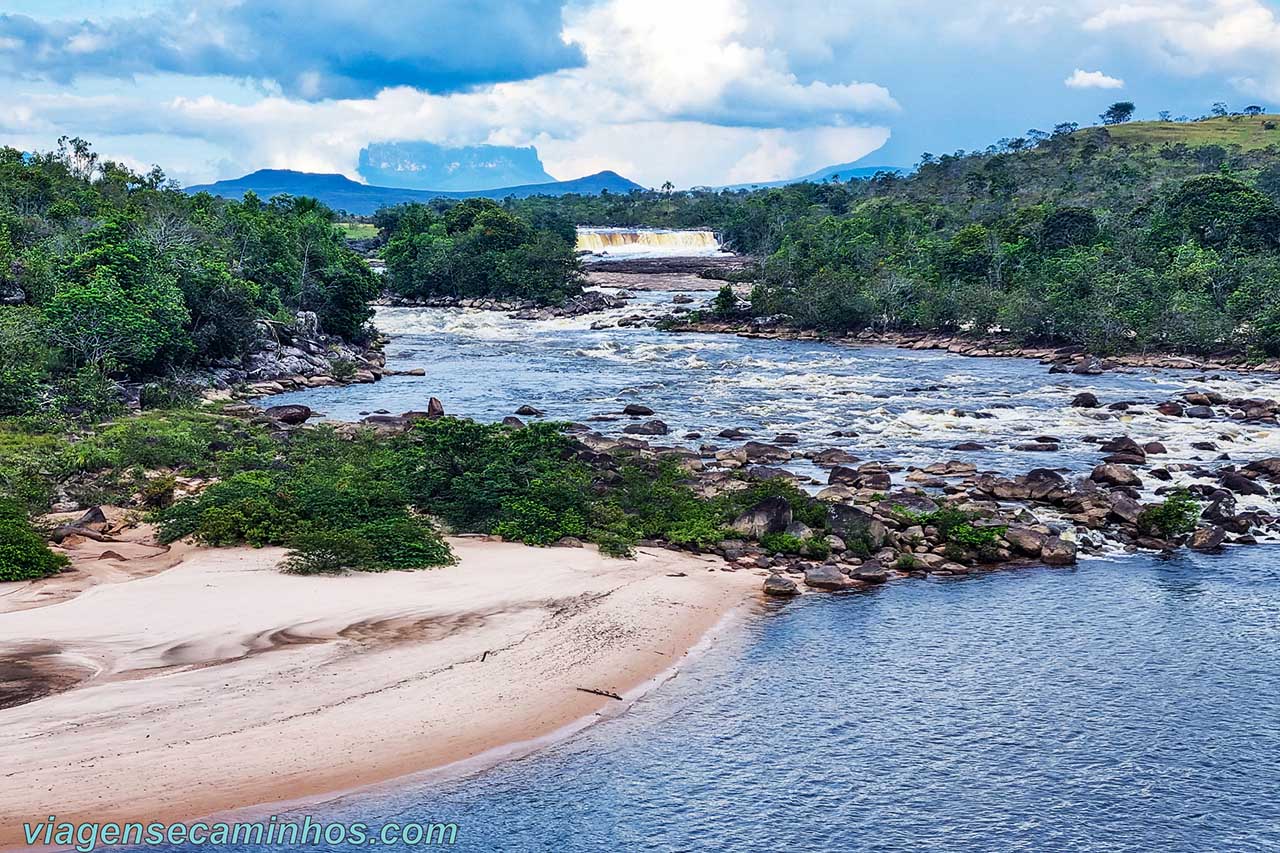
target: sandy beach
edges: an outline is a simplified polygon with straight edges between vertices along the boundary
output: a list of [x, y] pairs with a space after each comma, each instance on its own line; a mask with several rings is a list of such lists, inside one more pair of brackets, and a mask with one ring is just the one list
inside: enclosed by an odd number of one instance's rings
[[294, 578], [275, 569], [281, 549], [162, 549], [142, 542], [72, 544], [75, 571], [40, 583], [0, 585], [0, 751], [5, 795], [0, 801], [0, 847], [20, 844], [22, 822], [57, 814], [59, 820], [182, 820], [263, 804], [311, 799], [486, 755], [506, 745], [542, 738], [621, 704], [579, 688], [627, 696], [673, 666], [730, 611], [754, 597], [761, 579], [753, 572], [720, 572], [720, 562], [658, 549], [642, 549], [634, 562], [604, 558], [591, 548], [536, 548], [461, 537], [450, 540], [461, 562], [443, 570]]

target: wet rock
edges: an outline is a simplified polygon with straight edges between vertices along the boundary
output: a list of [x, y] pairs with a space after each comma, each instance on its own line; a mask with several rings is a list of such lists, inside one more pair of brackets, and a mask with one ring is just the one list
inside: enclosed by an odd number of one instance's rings
[[531, 417], [542, 417], [545, 413], [541, 410], [527, 404], [519, 407], [515, 412], [516, 415]]
[[1181, 417], [1185, 415], [1185, 407], [1181, 404], [1175, 401], [1167, 401], [1156, 405], [1156, 411], [1164, 415], [1174, 417]]
[[1029, 442], [1013, 446], [1013, 449], [1022, 452], [1055, 452], [1059, 450], [1059, 445], [1054, 443], [1038, 442]]
[[1074, 397], [1070, 404], [1072, 407], [1083, 408], [1098, 408], [1100, 404], [1096, 395], [1091, 392], [1081, 392]]
[[749, 441], [744, 444], [742, 448], [746, 455], [746, 459], [751, 462], [780, 462], [790, 460], [791, 452], [781, 447], [760, 442]]
[[1137, 524], [1138, 519], [1142, 512], [1143, 508], [1137, 500], [1122, 492], [1118, 491], [1112, 493], [1110, 497], [1110, 511], [1113, 516], [1129, 524]]
[[1089, 478], [1094, 482], [1123, 487], [1142, 487], [1142, 480], [1134, 471], [1125, 465], [1112, 463], [1103, 463], [1094, 468]]
[[1056, 566], [1076, 564], [1077, 558], [1077, 547], [1075, 543], [1054, 536], [1049, 538], [1043, 543], [1040, 554], [1041, 561], [1048, 565]]
[[1142, 446], [1144, 453], [1150, 455], [1156, 455], [1165, 454], [1168, 452], [1166, 447], [1161, 442], [1155, 441], [1146, 443]]
[[1265, 487], [1240, 473], [1232, 472], [1225, 472], [1218, 477], [1224, 487], [1237, 494], [1260, 496], [1266, 496], [1270, 493]]
[[667, 435], [669, 432], [669, 428], [663, 421], [654, 419], [641, 424], [634, 424], [624, 427], [623, 431], [624, 433], [640, 435]]
[[860, 461], [857, 457], [841, 449], [835, 448], [830, 448], [818, 452], [813, 455], [812, 460], [815, 464], [821, 467], [832, 467], [840, 465], [846, 465]]
[[774, 438], [774, 445], [793, 446], [799, 444], [800, 439], [798, 435], [791, 433], [781, 433]]
[[736, 440], [746, 439], [750, 434], [740, 428], [727, 428], [718, 433], [718, 437], [725, 439]]
[[970, 452], [982, 451], [987, 449], [985, 445], [975, 442], [962, 442], [951, 447], [950, 449], [955, 451]]
[[264, 416], [288, 425], [299, 425], [303, 423], [313, 415], [312, 409], [304, 405], [282, 405], [271, 407], [265, 410]]
[[773, 496], [763, 500], [737, 517], [730, 526], [733, 530], [750, 539], [758, 539], [765, 534], [783, 532], [793, 519], [790, 503], [783, 497]]
[[654, 414], [654, 410], [647, 406], [635, 403], [629, 403], [623, 407], [623, 414], [631, 416], [649, 416]]
[[435, 397], [431, 397], [428, 402], [427, 413], [427, 418], [433, 420], [444, 417], [445, 413], [444, 407], [441, 401]]
[[834, 590], [846, 589], [853, 585], [851, 581], [840, 572], [834, 565], [825, 565], [811, 567], [804, 572], [804, 581], [806, 585], [817, 589]]
[[1036, 468], [1028, 472], [1021, 479], [1025, 487], [1027, 498], [1037, 501], [1055, 502], [1063, 499], [1072, 493], [1071, 488], [1062, 474], [1051, 469], [1043, 468]]
[[766, 578], [763, 584], [764, 595], [778, 597], [788, 597], [795, 596], [800, 594], [797, 584], [792, 580], [777, 574], [773, 574]]
[[1201, 551], [1214, 551], [1220, 549], [1226, 537], [1226, 532], [1222, 527], [1215, 525], [1204, 527], [1198, 527], [1193, 533], [1188, 546], [1194, 550]]
[[1246, 465], [1245, 469], [1258, 474], [1274, 482], [1280, 482], [1280, 457], [1271, 457], [1252, 462]]
[[1097, 357], [1089, 356], [1084, 359], [1070, 370], [1072, 374], [1079, 375], [1100, 375], [1105, 371], [1102, 362]]
[[886, 582], [889, 577], [889, 572], [876, 559], [869, 559], [852, 572], [852, 577], [856, 580], [872, 584], [880, 584]]
[[1048, 536], [1029, 527], [1013, 525], [1007, 528], [1004, 535], [1005, 540], [1017, 551], [1030, 556], [1039, 556]]
[[1188, 407], [1184, 413], [1186, 417], [1198, 419], [1208, 419], [1213, 417], [1213, 411], [1209, 406], [1199, 405]]
[[843, 465], [837, 465], [829, 472], [828, 485], [843, 485], [855, 487], [859, 485], [861, 477], [857, 470]]
[[513, 416], [508, 416], [502, 419], [502, 425], [509, 428], [520, 429], [525, 427], [525, 423], [520, 418]]

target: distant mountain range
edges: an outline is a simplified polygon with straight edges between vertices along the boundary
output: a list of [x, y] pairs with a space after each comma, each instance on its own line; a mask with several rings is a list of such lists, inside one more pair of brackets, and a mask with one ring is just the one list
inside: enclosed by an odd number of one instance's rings
[[423, 202], [440, 197], [459, 199], [481, 197], [499, 200], [511, 196], [522, 198], [535, 195], [598, 194], [604, 191], [624, 194], [643, 187], [611, 171], [605, 171], [573, 180], [466, 191], [446, 191], [400, 188], [361, 184], [339, 174], [310, 173], [287, 170], [263, 169], [239, 178], [185, 188], [188, 194], [204, 192], [219, 196], [238, 199], [250, 190], [265, 200], [280, 194], [313, 197], [334, 209], [357, 215], [368, 215], [383, 207], [410, 202]]
[[899, 167], [887, 166], [859, 166], [851, 162], [825, 167], [803, 176], [783, 180], [746, 183], [724, 186], [716, 189], [736, 190], [777, 187], [806, 182], [820, 183], [825, 182], [835, 176], [837, 180], [843, 182], [853, 179], [868, 179], [880, 172], [900, 173], [906, 170]]
[[445, 146], [423, 141], [370, 143], [359, 153], [358, 172], [361, 178], [373, 185], [444, 191], [471, 191], [556, 182], [555, 178], [546, 172], [535, 148], [491, 145]]

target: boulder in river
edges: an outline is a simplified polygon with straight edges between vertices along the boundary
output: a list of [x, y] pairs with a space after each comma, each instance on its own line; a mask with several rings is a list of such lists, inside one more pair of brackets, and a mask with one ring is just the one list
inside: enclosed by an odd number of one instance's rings
[[634, 424], [624, 427], [623, 433], [641, 435], [668, 435], [669, 429], [665, 422], [656, 419], [639, 424]]
[[427, 413], [427, 418], [432, 420], [441, 418], [446, 414], [442, 403], [437, 397], [431, 397], [428, 402]]
[[1040, 558], [1045, 564], [1054, 566], [1075, 564], [1077, 560], [1077, 545], [1054, 535], [1046, 540], [1041, 549]]
[[1189, 545], [1193, 550], [1202, 551], [1215, 551], [1221, 548], [1226, 536], [1226, 532], [1222, 527], [1215, 525], [1199, 527], [1193, 532]]
[[823, 565], [811, 567], [804, 572], [804, 582], [808, 586], [820, 589], [833, 590], [845, 589], [852, 586], [852, 582], [833, 565]]
[[1266, 496], [1270, 493], [1265, 487], [1251, 479], [1237, 472], [1225, 472], [1218, 477], [1224, 487], [1237, 494], [1260, 496]]
[[780, 462], [790, 460], [792, 453], [781, 447], [760, 442], [748, 441], [743, 446], [747, 460], [754, 463], [759, 462]]
[[531, 417], [542, 417], [545, 413], [531, 405], [526, 404], [519, 407], [515, 412], [516, 415]]
[[1109, 485], [1124, 487], [1142, 487], [1142, 480], [1134, 471], [1125, 465], [1113, 463], [1103, 463], [1094, 468], [1090, 476], [1092, 481]]
[[866, 510], [842, 504], [831, 504], [828, 508], [828, 521], [832, 531], [847, 543], [861, 541], [872, 551], [879, 549], [885, 544], [888, 534], [886, 526]]
[[813, 455], [812, 460], [815, 464], [821, 467], [831, 467], [839, 465], [845, 465], [858, 462], [859, 458], [842, 449], [834, 448], [830, 448], [819, 451]]
[[764, 595], [776, 597], [789, 597], [799, 595], [799, 590], [797, 584], [789, 578], [777, 574], [773, 574], [765, 579], [763, 586]]
[[1098, 408], [1100, 403], [1096, 395], [1091, 392], [1086, 391], [1078, 394], [1073, 398], [1070, 404], [1072, 407], [1083, 408]]
[[630, 403], [623, 407], [623, 414], [631, 416], [649, 416], [654, 414], [654, 410], [647, 406], [635, 403]]
[[1015, 550], [1030, 556], [1039, 556], [1048, 536], [1029, 527], [1015, 525], [1007, 528], [1005, 532], [1004, 537]]

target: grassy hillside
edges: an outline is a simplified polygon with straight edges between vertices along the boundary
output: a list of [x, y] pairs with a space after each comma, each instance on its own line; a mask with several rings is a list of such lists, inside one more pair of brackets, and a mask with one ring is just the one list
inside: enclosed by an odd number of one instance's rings
[[[1156, 121], [1134, 122], [1107, 128], [1113, 140], [1128, 144], [1149, 144], [1155, 146], [1181, 143], [1191, 147], [1210, 145], [1237, 146], [1243, 150], [1257, 150], [1273, 145], [1280, 147], [1280, 114], [1255, 116], [1229, 116], [1194, 122], [1170, 122]], [[1087, 129], [1078, 133], [1088, 133]]]

